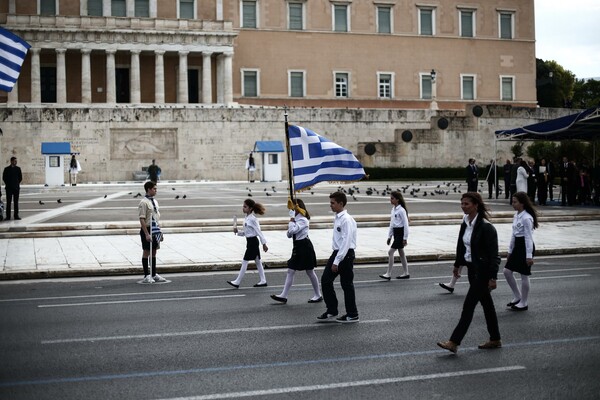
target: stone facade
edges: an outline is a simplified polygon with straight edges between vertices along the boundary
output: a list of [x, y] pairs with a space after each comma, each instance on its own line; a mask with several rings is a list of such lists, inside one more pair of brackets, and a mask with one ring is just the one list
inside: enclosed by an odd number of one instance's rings
[[[26, 184], [44, 184], [44, 159], [41, 153], [41, 142], [70, 142], [82, 165], [81, 182], [112, 181], [132, 181], [133, 171], [139, 171], [155, 158], [162, 169], [162, 178], [166, 180], [246, 180], [245, 160], [257, 140], [284, 140], [284, 110], [280, 108], [252, 107], [154, 106], [77, 107], [11, 106], [0, 105], [0, 153], [5, 166], [12, 155], [18, 156]], [[569, 114], [574, 110], [517, 108], [504, 105], [483, 106], [483, 114], [477, 119], [470, 108], [465, 111], [366, 109], [329, 109], [293, 108], [288, 110], [290, 123], [307, 127], [355, 153], [366, 167], [454, 167], [466, 165], [467, 158], [476, 158], [483, 167], [493, 157], [496, 144], [500, 162], [510, 156], [510, 142], [495, 142], [494, 134], [496, 130], [521, 126]], [[372, 143], [377, 151], [368, 156], [364, 147]], [[403, 140], [403, 132], [409, 130], [413, 138], [408, 142]], [[287, 168], [284, 162], [282, 169], [283, 178], [287, 180]], [[257, 157], [258, 167], [260, 173], [260, 157]]]

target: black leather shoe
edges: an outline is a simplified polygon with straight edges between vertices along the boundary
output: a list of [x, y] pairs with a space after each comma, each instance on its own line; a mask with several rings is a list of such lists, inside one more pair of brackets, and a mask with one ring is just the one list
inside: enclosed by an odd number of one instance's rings
[[317, 299], [310, 299], [309, 298], [308, 303], [318, 303], [323, 301], [323, 297], [322, 296]]
[[385, 280], [386, 280], [390, 281], [391, 279], [391, 277], [387, 277], [383, 275], [379, 275], [379, 277]]
[[16, 220], [20, 220], [22, 219], [18, 216], [15, 216], [14, 219]]
[[402, 276], [397, 276], [396, 279], [409, 279], [410, 277], [410, 275], [400, 275]]
[[227, 281], [228, 284], [236, 288], [239, 288], [239, 285], [235, 284], [231, 281]]
[[265, 283], [258, 283], [253, 285], [253, 287], [266, 287], [267, 285], [266, 281]]
[[517, 307], [516, 305], [512, 305], [514, 306], [511, 306], [511, 310], [516, 311], [524, 311], [528, 310], [528, 306], [522, 307]]
[[448, 286], [443, 283], [439, 283], [439, 286], [445, 289], [451, 293], [453, 293], [454, 289], [454, 288]]
[[517, 302], [511, 302], [507, 303], [506, 307], [509, 307], [510, 308], [515, 305], [519, 303], [521, 301], [519, 300], [515, 301]]
[[276, 295], [270, 295], [271, 298], [276, 301], [285, 304], [287, 303], [287, 299]]

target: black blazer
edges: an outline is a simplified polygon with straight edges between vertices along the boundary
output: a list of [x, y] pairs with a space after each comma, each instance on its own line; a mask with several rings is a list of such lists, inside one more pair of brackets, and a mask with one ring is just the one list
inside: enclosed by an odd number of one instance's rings
[[[497, 275], [501, 261], [498, 252], [498, 244], [497, 231], [491, 223], [479, 216], [476, 221], [471, 239], [471, 255], [473, 268], [469, 270], [469, 275], [474, 276], [479, 280], [487, 281], [490, 279], [497, 279]], [[466, 264], [465, 256], [466, 248], [463, 241], [463, 236], [467, 226], [463, 221], [458, 238], [456, 253], [455, 268]]]

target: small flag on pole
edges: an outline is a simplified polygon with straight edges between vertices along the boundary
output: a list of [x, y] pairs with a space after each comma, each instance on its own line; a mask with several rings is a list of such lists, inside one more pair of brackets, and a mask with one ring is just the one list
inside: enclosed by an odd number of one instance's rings
[[365, 176], [365, 172], [361, 164], [351, 152], [308, 129], [298, 126], [289, 125], [288, 131], [294, 182], [294, 191], [298, 191], [314, 185], [319, 182], [328, 181], [356, 181], [361, 179]]
[[11, 92], [19, 76], [23, 62], [31, 45], [26, 42], [22, 39], [6, 29], [0, 27], [0, 90]]
[[151, 236], [156, 242], [160, 242], [162, 239], [162, 232], [158, 223], [154, 218], [154, 215], [152, 215], [151, 224]]

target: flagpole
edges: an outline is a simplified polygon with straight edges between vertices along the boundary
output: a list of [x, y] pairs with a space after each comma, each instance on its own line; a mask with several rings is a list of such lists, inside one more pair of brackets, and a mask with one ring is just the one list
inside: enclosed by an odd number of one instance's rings
[[289, 191], [290, 199], [294, 202], [294, 186], [293, 171], [291, 159], [291, 149], [289, 139], [289, 129], [287, 107], [284, 107], [285, 127], [286, 146], [287, 152], [288, 169], [289, 185]]

